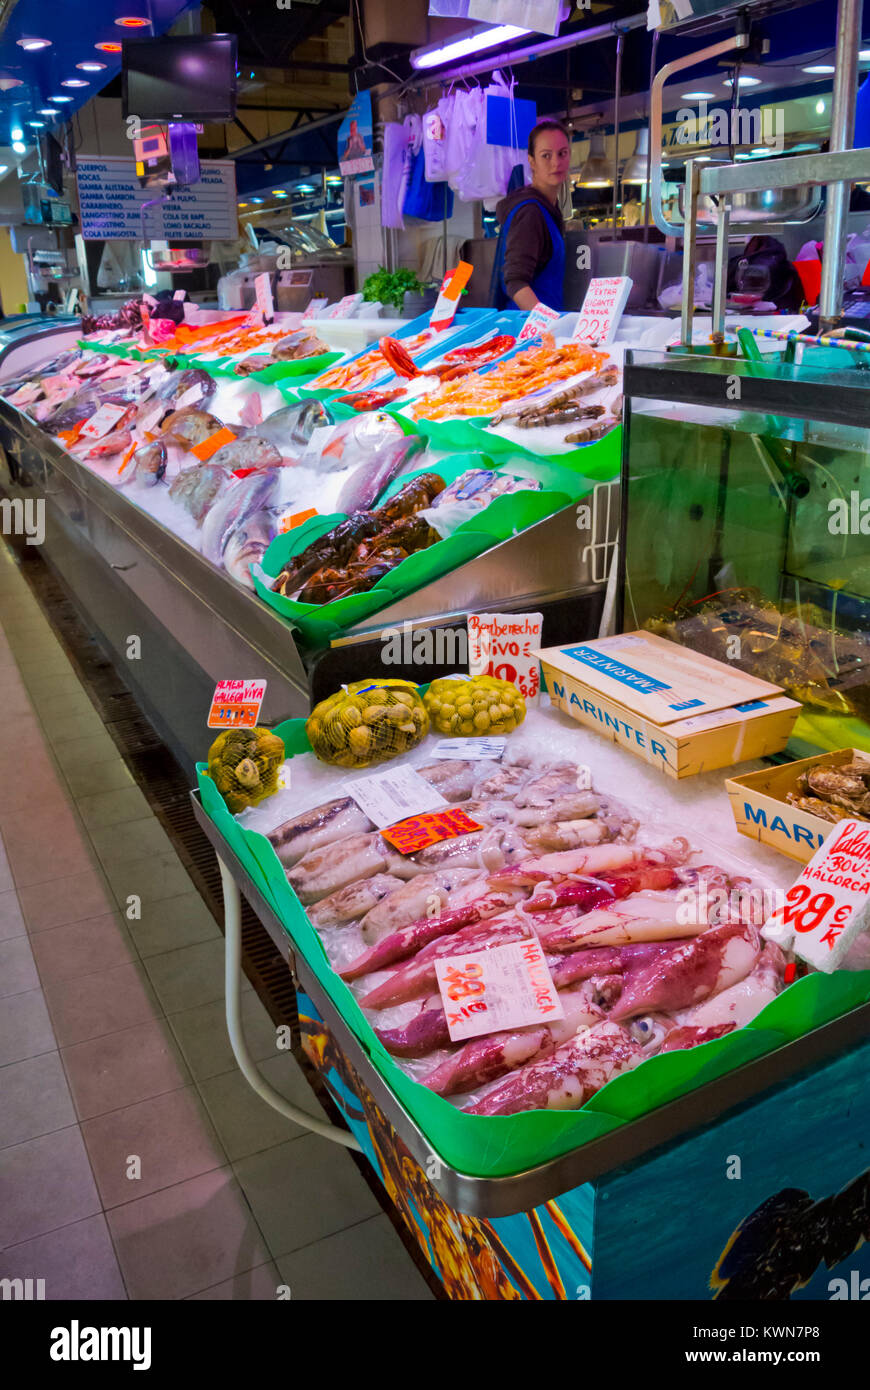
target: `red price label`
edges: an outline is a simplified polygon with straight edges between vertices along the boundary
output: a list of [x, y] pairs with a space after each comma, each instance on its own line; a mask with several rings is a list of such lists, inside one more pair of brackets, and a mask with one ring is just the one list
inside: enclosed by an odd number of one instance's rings
[[382, 834], [401, 854], [410, 854], [439, 841], [480, 830], [482, 826], [473, 820], [462, 810], [452, 809], [447, 811], [429, 812], [419, 814], [382, 830]]

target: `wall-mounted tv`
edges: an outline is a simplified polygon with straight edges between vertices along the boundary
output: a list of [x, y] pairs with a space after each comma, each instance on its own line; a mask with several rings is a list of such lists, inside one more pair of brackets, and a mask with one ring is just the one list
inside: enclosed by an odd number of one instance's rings
[[235, 35], [217, 34], [213, 35], [163, 37], [124, 41], [122, 52], [122, 101], [124, 118], [136, 116], [143, 121], [227, 122], [235, 118], [236, 99], [237, 39]]

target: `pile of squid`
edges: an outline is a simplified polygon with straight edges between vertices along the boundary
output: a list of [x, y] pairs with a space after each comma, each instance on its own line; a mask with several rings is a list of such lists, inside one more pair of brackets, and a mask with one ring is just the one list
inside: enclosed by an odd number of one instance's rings
[[[268, 836], [336, 971], [348, 983], [384, 1047], [411, 1076], [471, 1114], [493, 1116], [537, 1109], [577, 1109], [609, 1081], [654, 1054], [703, 1044], [748, 1023], [783, 988], [786, 960], [779, 948], [762, 940], [750, 909], [749, 881], [712, 864], [691, 864], [698, 857], [684, 837], [656, 845], [640, 843], [638, 819], [612, 798], [578, 786], [578, 769], [571, 762], [538, 765], [521, 758], [511, 764], [449, 760], [416, 768], [452, 805], [460, 806], [482, 829], [400, 855], [350, 797], [336, 798], [276, 827]], [[435, 972], [438, 958], [482, 952], [531, 937], [541, 941], [565, 1017], [452, 1044]]]

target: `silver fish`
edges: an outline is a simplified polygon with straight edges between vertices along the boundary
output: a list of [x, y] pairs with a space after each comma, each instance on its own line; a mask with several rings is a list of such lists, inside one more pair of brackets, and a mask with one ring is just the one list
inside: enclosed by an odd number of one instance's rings
[[260, 561], [277, 532], [280, 517], [285, 509], [280, 500], [281, 484], [285, 470], [281, 467], [267, 467], [234, 482], [224, 491], [213, 505], [203, 523], [203, 553], [213, 564], [220, 565], [238, 582], [253, 589], [250, 566]]
[[165, 475], [167, 463], [167, 452], [165, 444], [158, 439], [151, 443], [147, 444], [138, 449], [124, 470], [121, 483], [124, 487], [136, 481], [151, 486], [156, 485]]
[[259, 432], [240, 436], [224, 445], [212, 455], [212, 461], [232, 471], [238, 468], [261, 468], [269, 466], [280, 466], [283, 461], [281, 454], [274, 444], [260, 435]]
[[226, 469], [212, 462], [193, 466], [178, 473], [171, 483], [169, 489], [169, 495], [189, 512], [200, 525], [222, 490], [232, 483], [232, 474]]
[[267, 440], [283, 452], [300, 453], [305, 449], [315, 429], [333, 424], [333, 417], [324, 405], [316, 400], [307, 400], [275, 411], [256, 427], [253, 432], [259, 439]]
[[374, 828], [373, 823], [352, 798], [347, 796], [320, 805], [278, 826], [267, 837], [284, 865], [289, 868], [310, 850], [335, 841], [351, 834], [367, 832]]
[[336, 511], [350, 515], [359, 510], [365, 510], [373, 506], [390, 482], [408, 470], [412, 462], [425, 448], [424, 441], [418, 436], [407, 436], [373, 453], [370, 459], [357, 467], [342, 488], [336, 503]]
[[168, 443], [177, 445], [184, 450], [189, 450], [212, 436], [223, 428], [223, 423], [216, 417], [196, 406], [188, 406], [170, 413], [160, 426], [160, 433]]

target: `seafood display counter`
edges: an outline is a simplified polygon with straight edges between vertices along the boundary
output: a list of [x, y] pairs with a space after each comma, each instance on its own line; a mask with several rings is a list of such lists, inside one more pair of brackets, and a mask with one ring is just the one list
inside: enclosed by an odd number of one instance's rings
[[[4, 489], [11, 498], [45, 503], [45, 553], [169, 744], [190, 771], [200, 750], [202, 714], [218, 678], [248, 672], [268, 681], [263, 717], [273, 723], [308, 710], [311, 682], [330, 679], [331, 661], [360, 665], [357, 642], [375, 643], [386, 624], [454, 625], [473, 607], [544, 611], [548, 640], [560, 640], [568, 600], [580, 601], [590, 633], [596, 630], [604, 592], [603, 575], [594, 572], [595, 546], [578, 537], [575, 504], [619, 470], [618, 375], [605, 356], [574, 344], [517, 346], [518, 324], [488, 311], [466, 311], [441, 335], [416, 321], [345, 362], [293, 315], [259, 329], [244, 315], [207, 315], [204, 323], [142, 317], [142, 305], [133, 300], [117, 313], [86, 323], [90, 336], [40, 354], [39, 365], [1, 373], [0, 440], [6, 454]], [[470, 420], [486, 394], [489, 370], [503, 370], [512, 386], [502, 392], [517, 413], [552, 400], [561, 428], [542, 411], [540, 423]], [[440, 407], [461, 388], [465, 395], [448, 418]], [[584, 439], [580, 444], [565, 439], [583, 420]], [[430, 422], [420, 403], [431, 398], [437, 419]], [[131, 636], [140, 638], [141, 658], [129, 656]]]

